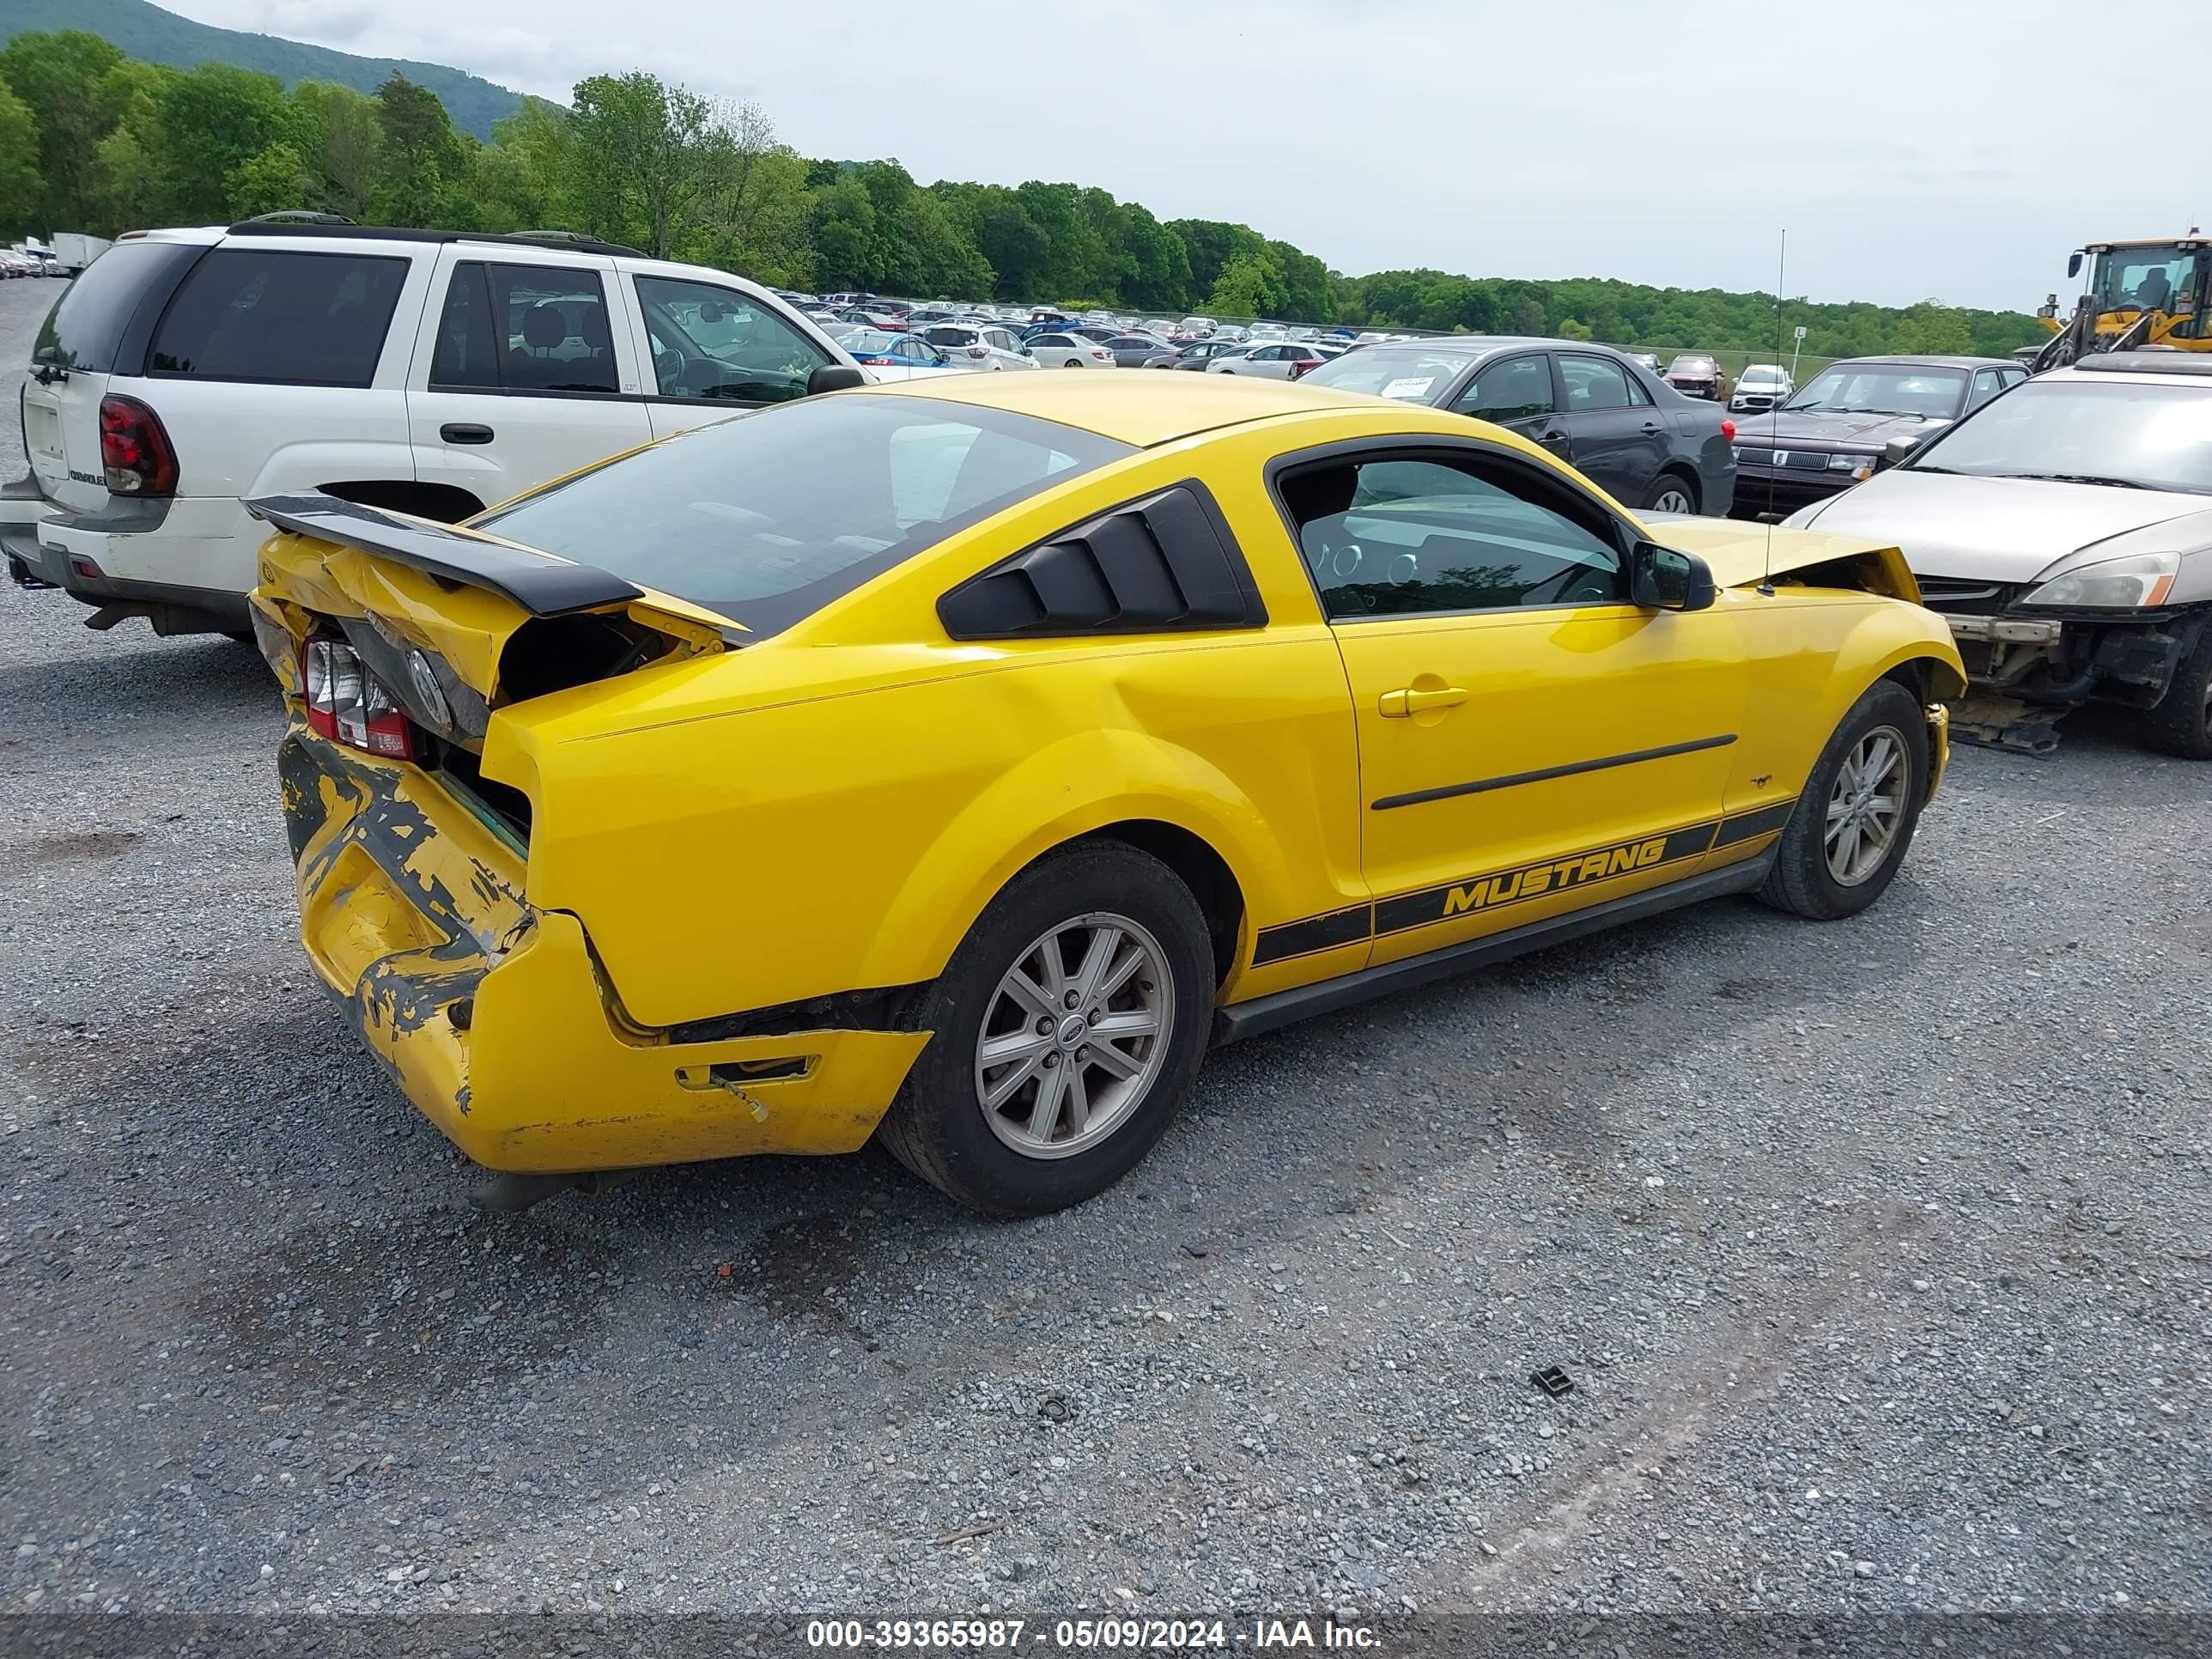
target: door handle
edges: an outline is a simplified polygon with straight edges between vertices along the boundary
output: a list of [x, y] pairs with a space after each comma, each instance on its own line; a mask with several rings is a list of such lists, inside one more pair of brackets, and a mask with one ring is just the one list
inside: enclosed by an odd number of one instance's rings
[[1565, 430], [1554, 430], [1543, 433], [1540, 441], [1547, 443], [1566, 441], [1569, 434]]
[[1654, 422], [1645, 422], [1641, 428], [1642, 431], [1648, 434], [1660, 432], [1664, 429], [1662, 425]]
[[491, 442], [495, 435], [493, 428], [488, 425], [471, 422], [448, 422], [440, 427], [440, 436], [444, 442], [453, 445], [481, 445]]
[[1407, 718], [1417, 713], [1459, 706], [1467, 701], [1468, 694], [1462, 687], [1446, 687], [1434, 690], [1401, 689], [1381, 693], [1377, 710], [1382, 717]]

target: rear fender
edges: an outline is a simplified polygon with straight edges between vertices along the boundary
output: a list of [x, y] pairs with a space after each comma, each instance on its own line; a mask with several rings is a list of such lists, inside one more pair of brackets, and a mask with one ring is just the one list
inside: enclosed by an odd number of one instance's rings
[[[912, 875], [885, 913], [867, 956], [862, 984], [906, 984], [937, 975], [989, 903], [1019, 872], [1055, 848], [1118, 823], [1143, 819], [1170, 824], [1197, 837], [1220, 854], [1246, 901], [1236, 957], [1241, 963], [1249, 953], [1255, 917], [1291, 915], [1294, 883], [1282, 850], [1256, 806], [1221, 769], [1190, 750], [1122, 729], [1073, 735], [1040, 750], [994, 781], [915, 860]], [[1039, 801], [1058, 801], [1058, 811], [1010, 840], [1006, 827], [1032, 818]]]

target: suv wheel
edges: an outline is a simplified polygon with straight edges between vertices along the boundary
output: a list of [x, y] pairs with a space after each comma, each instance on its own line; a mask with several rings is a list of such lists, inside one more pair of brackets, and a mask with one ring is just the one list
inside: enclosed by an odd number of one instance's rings
[[1189, 1092], [1207, 1043], [1215, 978], [1206, 921], [1188, 888], [1159, 860], [1118, 842], [1097, 842], [1071, 848], [1024, 871], [989, 905], [927, 995], [919, 1021], [933, 1033], [880, 1127], [884, 1145], [908, 1169], [968, 1206], [994, 1216], [1042, 1214], [1085, 1200], [1114, 1184], [1149, 1152]]

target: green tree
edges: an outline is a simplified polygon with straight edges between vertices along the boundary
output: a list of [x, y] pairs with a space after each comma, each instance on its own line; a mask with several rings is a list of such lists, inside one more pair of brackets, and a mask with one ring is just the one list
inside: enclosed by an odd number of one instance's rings
[[1562, 320], [1559, 325], [1559, 337], [1570, 340], [1587, 341], [1595, 337], [1591, 326], [1571, 316]]
[[241, 219], [264, 213], [296, 209], [312, 199], [315, 186], [306, 161], [295, 145], [281, 140], [228, 170], [224, 181], [229, 216]]
[[1219, 273], [1206, 302], [1209, 310], [1224, 318], [1244, 319], [1273, 316], [1283, 309], [1284, 290], [1281, 273], [1265, 249], [1237, 252]]
[[725, 192], [734, 143], [730, 130], [707, 100], [642, 70], [617, 76], [594, 76], [575, 84], [571, 123], [572, 193], [588, 231], [616, 240], [634, 243], [656, 256], [666, 258], [694, 231], [712, 228], [712, 204]]
[[376, 183], [371, 193], [371, 212], [380, 222], [392, 225], [462, 229], [475, 228], [475, 210], [467, 193], [472, 141], [458, 132], [435, 94], [395, 73], [380, 87], [375, 100], [379, 131]]
[[379, 104], [349, 88], [325, 82], [303, 82], [294, 88], [290, 98], [298, 110], [310, 180], [304, 198], [307, 204], [357, 219], [368, 218], [379, 173], [382, 136]]
[[[163, 209], [186, 222], [221, 219], [229, 209], [229, 179], [234, 170], [277, 145], [289, 145], [298, 156], [296, 112], [275, 77], [210, 63], [174, 76], [158, 93], [155, 123], [160, 175], [165, 186]], [[296, 199], [283, 205], [303, 205]]]
[[866, 289], [876, 285], [878, 272], [875, 204], [865, 184], [855, 176], [842, 176], [813, 191], [813, 239], [816, 252], [817, 280], [828, 289]]
[[32, 114], [38, 146], [37, 171], [45, 188], [33, 212], [52, 229], [90, 229], [98, 207], [97, 148], [112, 125], [112, 116], [100, 92], [104, 78], [125, 59], [119, 50], [97, 35], [76, 31], [20, 33], [0, 52], [0, 79]]
[[0, 82], [0, 235], [18, 236], [33, 227], [32, 213], [44, 193], [44, 181], [39, 171], [37, 124], [29, 106], [14, 94], [4, 82]]

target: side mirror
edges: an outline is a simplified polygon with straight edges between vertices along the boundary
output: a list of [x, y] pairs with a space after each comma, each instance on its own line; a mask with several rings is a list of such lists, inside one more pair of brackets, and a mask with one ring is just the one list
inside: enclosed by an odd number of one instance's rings
[[1709, 566], [1698, 556], [1645, 542], [1637, 544], [1630, 557], [1632, 602], [1643, 608], [1688, 611], [1709, 608], [1716, 602], [1717, 587]]
[[1889, 439], [1875, 458], [1874, 471], [1879, 473], [1893, 468], [1907, 459], [1925, 442], [1927, 434], [1923, 433], [1905, 433]]
[[2084, 255], [2082, 251], [2076, 250], [2069, 257], [2067, 270], [2067, 275], [2069, 279], [2078, 276], [2083, 264]]
[[840, 364], [823, 364], [814, 368], [809, 375], [806, 392], [810, 396], [868, 385], [867, 378], [860, 368]]

